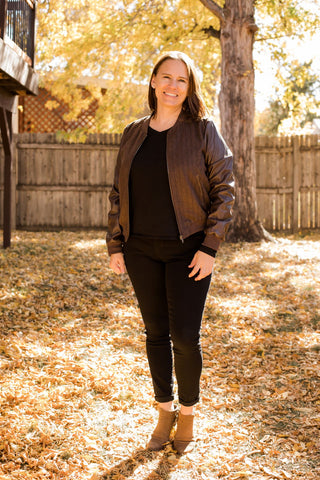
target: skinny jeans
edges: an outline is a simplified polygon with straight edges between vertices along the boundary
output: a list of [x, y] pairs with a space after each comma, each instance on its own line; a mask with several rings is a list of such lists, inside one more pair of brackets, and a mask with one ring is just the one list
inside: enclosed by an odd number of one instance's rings
[[153, 239], [141, 236], [130, 236], [124, 247], [124, 255], [127, 271], [131, 280], [140, 308], [145, 327], [147, 355], [156, 399], [160, 403], [174, 400], [173, 387], [173, 370], [177, 380], [179, 403], [185, 406], [192, 406], [198, 402], [200, 390], [199, 386], [202, 367], [202, 356], [200, 340], [200, 330], [204, 306], [212, 275], [198, 281], [188, 277], [191, 270], [188, 266], [203, 240], [204, 234], [200, 232], [187, 238], [183, 243], [178, 239]]

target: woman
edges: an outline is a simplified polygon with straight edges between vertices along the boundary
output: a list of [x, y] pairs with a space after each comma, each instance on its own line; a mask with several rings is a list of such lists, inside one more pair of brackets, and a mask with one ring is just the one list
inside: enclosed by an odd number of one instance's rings
[[[173, 446], [181, 455], [193, 439], [194, 406], [199, 400], [199, 387], [202, 364], [200, 337], [201, 320], [216, 254], [231, 219], [233, 199], [232, 155], [212, 121], [205, 116], [206, 109], [201, 97], [198, 77], [191, 59], [181, 52], [169, 52], [160, 58], [152, 71], [148, 97], [151, 115], [129, 124], [125, 129], [121, 141], [110, 199], [111, 204], [107, 240], [111, 269], [118, 274], [128, 272], [134, 288], [145, 325], [147, 353], [159, 415], [158, 422], [148, 444], [150, 450], [159, 450], [169, 441], [171, 430], [178, 416]], [[173, 368], [177, 379], [180, 408], [179, 415], [173, 403]]]

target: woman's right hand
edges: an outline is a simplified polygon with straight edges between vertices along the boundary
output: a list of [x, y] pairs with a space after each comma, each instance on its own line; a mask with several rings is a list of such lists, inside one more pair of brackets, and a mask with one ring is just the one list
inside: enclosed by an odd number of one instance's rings
[[113, 272], [117, 274], [119, 274], [126, 273], [126, 269], [125, 264], [123, 253], [120, 252], [118, 253], [111, 254], [110, 259], [109, 265]]

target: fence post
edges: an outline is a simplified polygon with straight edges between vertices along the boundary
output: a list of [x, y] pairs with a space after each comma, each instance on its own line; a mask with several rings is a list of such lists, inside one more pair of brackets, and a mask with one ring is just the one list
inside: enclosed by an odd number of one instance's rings
[[17, 135], [14, 133], [12, 143], [12, 181], [11, 186], [12, 190], [11, 197], [11, 227], [14, 231], [16, 229], [17, 221], [17, 190], [18, 174], [17, 141]]
[[293, 177], [292, 200], [292, 232], [294, 233], [298, 231], [299, 227], [299, 200], [300, 178], [300, 144], [298, 136], [294, 136], [293, 139]]
[[4, 184], [3, 207], [3, 247], [6, 248], [10, 247], [11, 241], [12, 215], [12, 159], [13, 155], [12, 148], [12, 112], [4, 109], [5, 108], [0, 108], [0, 127], [2, 138], [2, 142], [4, 154]]

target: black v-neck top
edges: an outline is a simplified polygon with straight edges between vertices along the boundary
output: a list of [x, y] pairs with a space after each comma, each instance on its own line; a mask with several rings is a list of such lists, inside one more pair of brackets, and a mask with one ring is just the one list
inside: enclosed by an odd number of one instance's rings
[[129, 181], [130, 201], [130, 224], [131, 234], [140, 235], [156, 238], [178, 238], [179, 234], [174, 209], [172, 202], [167, 168], [166, 149], [167, 130], [160, 132], [149, 127], [147, 136], [133, 160], [131, 168]]

